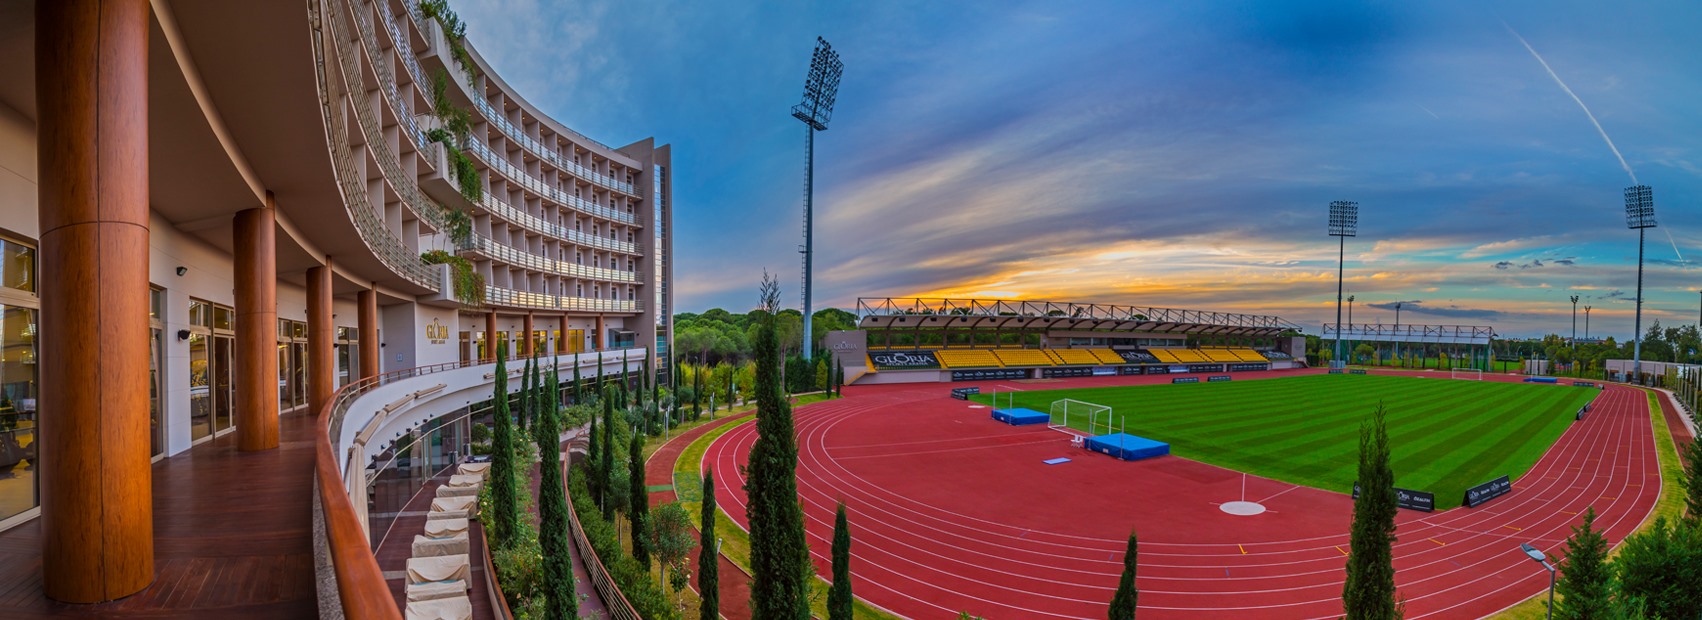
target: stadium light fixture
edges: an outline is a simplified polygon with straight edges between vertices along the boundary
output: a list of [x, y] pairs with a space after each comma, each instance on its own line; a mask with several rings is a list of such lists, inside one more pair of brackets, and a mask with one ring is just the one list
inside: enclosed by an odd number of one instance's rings
[[1589, 339], [1589, 331], [1590, 313], [1594, 306], [1584, 305], [1585, 321], [1585, 328], [1584, 335], [1585, 339]]
[[1329, 235], [1338, 237], [1339, 242], [1338, 265], [1338, 291], [1334, 354], [1331, 363], [1332, 368], [1346, 367], [1342, 357], [1341, 329], [1345, 254], [1345, 238], [1357, 235], [1358, 203], [1351, 201], [1332, 201], [1330, 205], [1328, 228]]
[[1556, 568], [1551, 564], [1546, 561], [1546, 556], [1544, 552], [1527, 543], [1523, 543], [1521, 548], [1525, 554], [1533, 560], [1542, 565], [1550, 574], [1550, 581], [1548, 607], [1547, 617], [1552, 620], [1553, 608], [1553, 600], [1556, 572]]
[[1638, 230], [1639, 234], [1639, 251], [1636, 305], [1634, 325], [1634, 351], [1633, 380], [1640, 383], [1642, 379], [1640, 367], [1641, 361], [1641, 310], [1643, 303], [1643, 283], [1644, 241], [1646, 229], [1656, 227], [1651, 187], [1647, 185], [1635, 185], [1624, 189], [1625, 213], [1628, 228]]
[[838, 55], [824, 38], [818, 36], [817, 43], [806, 79], [802, 102], [792, 108], [792, 116], [806, 123], [806, 170], [803, 224], [804, 243], [799, 251], [803, 255], [802, 294], [802, 356], [805, 361], [811, 360], [814, 345], [812, 328], [813, 240], [813, 138], [815, 131], [825, 131], [831, 118], [843, 67]]

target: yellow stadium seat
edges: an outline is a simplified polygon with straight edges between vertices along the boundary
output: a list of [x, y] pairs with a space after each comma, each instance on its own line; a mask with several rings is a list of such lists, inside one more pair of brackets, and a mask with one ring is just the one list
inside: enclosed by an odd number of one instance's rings
[[1175, 350], [1169, 349], [1161, 349], [1155, 348], [1148, 351], [1162, 362], [1167, 363], [1179, 363], [1182, 361], [1175, 355]]
[[1249, 349], [1235, 349], [1234, 352], [1239, 356], [1242, 361], [1249, 362], [1268, 362], [1269, 360], [1255, 350]]
[[993, 352], [1004, 367], [1015, 367], [1050, 366], [1054, 365], [1053, 359], [1042, 350], [1036, 349], [1000, 349]]
[[943, 349], [935, 352], [936, 358], [944, 368], [1002, 367], [999, 359], [991, 351], [978, 349]]
[[1200, 352], [1205, 358], [1211, 362], [1230, 363], [1241, 361], [1239, 357], [1231, 351], [1226, 349], [1201, 349]]
[[1089, 351], [1084, 349], [1053, 349], [1054, 355], [1066, 365], [1099, 365], [1098, 358]]
[[1093, 349], [1089, 351], [1103, 364], [1123, 364], [1127, 362], [1121, 356], [1111, 349]]

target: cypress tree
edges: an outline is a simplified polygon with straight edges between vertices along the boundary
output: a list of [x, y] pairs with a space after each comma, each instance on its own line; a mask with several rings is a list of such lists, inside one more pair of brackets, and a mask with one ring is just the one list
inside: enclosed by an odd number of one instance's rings
[[601, 462], [597, 469], [599, 479], [598, 484], [603, 494], [602, 513], [606, 521], [613, 522], [613, 507], [614, 501], [607, 496], [617, 490], [612, 488], [614, 461], [614, 448], [613, 444], [616, 427], [615, 425], [612, 394], [605, 393], [603, 400], [603, 432], [602, 439], [603, 445], [600, 451]]
[[700, 595], [700, 609], [699, 618], [719, 618], [718, 564], [718, 545], [715, 537], [717, 512], [713, 471], [712, 468], [705, 471], [702, 486], [700, 545], [698, 567], [698, 591]]
[[1136, 616], [1138, 597], [1136, 578], [1138, 559], [1138, 542], [1136, 532], [1131, 532], [1126, 549], [1121, 577], [1108, 611], [1108, 620], [1133, 620]]
[[765, 620], [805, 620], [809, 615], [809, 579], [813, 576], [796, 485], [797, 448], [792, 413], [782, 388], [782, 356], [777, 327], [779, 283], [765, 274], [760, 290], [761, 309], [752, 349], [756, 359], [757, 438], [748, 457], [746, 489], [748, 499], [747, 512], [750, 528], [752, 581], [750, 606], [754, 618]]
[[[557, 417], [553, 415], [538, 415], [534, 424], [540, 457], [539, 468], [540, 479], [539, 504], [540, 520], [539, 539], [545, 570], [543, 588], [547, 601], [547, 618], [556, 619], [576, 618], [577, 612], [577, 595], [567, 534], [569, 526], [567, 507], [560, 457], [560, 432]], [[539, 398], [540, 410], [553, 409], [556, 399], [556, 373], [551, 372], [548, 377], [549, 388]]]
[[1592, 529], [1596, 515], [1592, 506], [1585, 511], [1582, 524], [1572, 528], [1573, 534], [1567, 540], [1567, 553], [1559, 568], [1561, 573], [1555, 587], [1556, 592], [1561, 598], [1555, 609], [1555, 617], [1572, 620], [1589, 620], [1611, 617], [1615, 610], [1612, 601], [1612, 572], [1607, 563], [1608, 545], [1601, 531]]
[[1684, 521], [1693, 527], [1702, 528], [1702, 437], [1697, 437], [1692, 440], [1683, 453], [1685, 463], [1684, 474], [1681, 479], [1686, 489], [1686, 499], [1687, 513], [1684, 517]]
[[573, 363], [573, 371], [572, 404], [578, 405], [583, 403], [583, 389], [580, 365], [577, 355], [575, 355]]
[[832, 581], [827, 601], [828, 620], [853, 620], [853, 599], [850, 569], [850, 551], [851, 541], [845, 504], [840, 502], [837, 508], [834, 533], [832, 541]]
[[584, 465], [589, 472], [587, 483], [588, 490], [594, 502], [600, 506], [602, 502], [600, 484], [600, 476], [598, 469], [602, 463], [600, 453], [602, 441], [599, 435], [598, 417], [592, 416], [590, 423], [587, 457]]
[[535, 378], [533, 371], [535, 358], [528, 358], [522, 370], [522, 381], [518, 401], [517, 421], [519, 429], [524, 430], [528, 428], [528, 422], [531, 415], [532, 403], [534, 392], [532, 383]]
[[648, 514], [648, 490], [645, 478], [644, 461], [642, 454], [643, 441], [639, 435], [634, 434], [629, 445], [629, 463], [630, 499], [629, 516], [633, 539], [632, 556], [648, 571], [650, 563], [646, 525]]
[[1359, 495], [1355, 500], [1349, 556], [1343, 593], [1344, 607], [1347, 620], [1382, 620], [1400, 618], [1403, 612], [1395, 597], [1392, 545], [1395, 541], [1395, 518], [1397, 507], [1392, 473], [1384, 407], [1380, 403], [1371, 420], [1361, 425], [1358, 476]]
[[515, 446], [510, 425], [506, 376], [505, 343], [498, 341], [496, 349], [496, 364], [493, 400], [494, 407], [493, 460], [491, 471], [491, 490], [493, 517], [491, 525], [492, 533], [499, 548], [506, 548], [511, 544], [518, 518], [517, 490], [515, 484], [516, 473], [514, 459]]

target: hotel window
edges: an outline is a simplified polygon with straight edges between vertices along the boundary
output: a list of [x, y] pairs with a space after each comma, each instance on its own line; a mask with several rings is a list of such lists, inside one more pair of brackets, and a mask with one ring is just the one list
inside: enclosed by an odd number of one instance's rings
[[337, 327], [335, 348], [337, 357], [336, 384], [339, 388], [348, 383], [354, 378], [359, 377], [359, 354], [358, 329], [349, 327]]
[[163, 365], [164, 331], [163, 316], [164, 290], [157, 287], [150, 287], [150, 354], [149, 358], [150, 424], [150, 455], [155, 458], [163, 458], [165, 446], [164, 429], [161, 417], [162, 413], [162, 401], [161, 369]]
[[0, 525], [15, 516], [33, 511], [39, 506], [38, 451], [36, 430], [40, 422], [36, 406], [38, 395], [38, 376], [36, 338], [40, 302], [35, 294], [36, 250], [29, 244], [0, 236]]

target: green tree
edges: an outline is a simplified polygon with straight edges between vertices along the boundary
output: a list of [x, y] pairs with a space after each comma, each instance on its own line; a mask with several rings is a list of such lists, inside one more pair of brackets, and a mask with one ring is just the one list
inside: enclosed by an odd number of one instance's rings
[[514, 460], [515, 445], [510, 420], [506, 375], [505, 343], [499, 342], [496, 347], [496, 363], [493, 400], [494, 410], [493, 454], [491, 472], [491, 491], [493, 515], [491, 529], [498, 548], [506, 548], [512, 543], [518, 521], [518, 502], [515, 482], [516, 464]]
[[1138, 601], [1138, 590], [1136, 584], [1136, 577], [1138, 565], [1138, 540], [1135, 532], [1131, 532], [1123, 561], [1123, 570], [1116, 590], [1108, 611], [1108, 620], [1133, 620], [1136, 616]]
[[587, 482], [588, 490], [593, 501], [599, 505], [603, 504], [600, 486], [601, 479], [598, 470], [601, 464], [601, 457], [600, 453], [602, 441], [599, 435], [598, 419], [593, 415], [590, 423], [587, 456], [585, 463], [591, 473]]
[[1567, 552], [1559, 567], [1561, 574], [1555, 588], [1561, 599], [1555, 609], [1555, 617], [1570, 620], [1592, 620], [1609, 618], [1614, 610], [1612, 598], [1612, 574], [1607, 558], [1608, 544], [1601, 532], [1593, 529], [1596, 514], [1591, 506], [1586, 510], [1582, 523], [1572, 529], [1573, 533], [1567, 540]]
[[533, 372], [535, 357], [526, 359], [521, 376], [522, 380], [521, 387], [518, 397], [517, 428], [523, 431], [527, 429], [534, 405], [533, 400], [535, 393], [533, 382], [536, 377]]
[[1649, 529], [1626, 537], [1613, 564], [1617, 571], [1622, 601], [1640, 601], [1646, 605], [1647, 616], [1657, 618], [1696, 618], [1702, 611], [1702, 570], [1702, 528], [1682, 523], [1671, 523], [1664, 517], [1659, 517]]
[[629, 518], [633, 536], [632, 555], [647, 571], [650, 565], [650, 556], [646, 531], [648, 518], [648, 493], [642, 451], [643, 441], [640, 435], [635, 432], [629, 444]]
[[603, 411], [603, 445], [600, 451], [601, 462], [596, 471], [599, 477], [598, 487], [603, 499], [602, 507], [603, 519], [613, 522], [614, 508], [613, 495], [620, 494], [613, 485], [614, 471], [614, 436], [616, 431], [614, 411], [614, 399], [611, 392], [606, 391], [602, 397]]
[[1686, 523], [1695, 528], [1702, 528], [1702, 437], [1697, 437], [1690, 442], [1684, 451], [1684, 474], [1681, 481], [1686, 490], [1685, 500], [1687, 512], [1684, 518]]
[[751, 548], [752, 585], [750, 605], [753, 617], [759, 620], [804, 620], [809, 617], [809, 580], [812, 574], [796, 483], [797, 450], [794, 423], [788, 400], [784, 398], [781, 373], [783, 354], [778, 323], [779, 283], [765, 273], [759, 292], [761, 316], [754, 332], [753, 350], [756, 360], [757, 438], [748, 457], [746, 488]]
[[[547, 618], [567, 620], [577, 616], [577, 595], [568, 540], [569, 517], [560, 456], [560, 432], [556, 415], [538, 415], [534, 422], [535, 438], [539, 454], [539, 507], [540, 519], [539, 540], [545, 566], [544, 593], [548, 601]], [[548, 373], [548, 387], [541, 396], [541, 409], [547, 412], [556, 409], [556, 371]]]
[[717, 513], [713, 469], [707, 469], [704, 474], [702, 489], [700, 547], [698, 567], [698, 592], [700, 596], [699, 618], [719, 618], [719, 589], [718, 582], [719, 550], [715, 536]]
[[853, 620], [853, 598], [850, 565], [850, 554], [851, 540], [845, 503], [840, 502], [837, 508], [834, 533], [832, 541], [832, 581], [827, 602], [828, 620]]
[[682, 590], [686, 584], [684, 578], [688, 569], [686, 559], [697, 542], [692, 535], [689, 514], [679, 502], [671, 502], [660, 506], [649, 518], [649, 548], [653, 550], [662, 569], [673, 577], [666, 580], [675, 592]]
[[1349, 620], [1383, 620], [1401, 618], [1404, 612], [1395, 597], [1392, 545], [1395, 541], [1395, 517], [1397, 508], [1386, 425], [1386, 410], [1380, 403], [1372, 418], [1360, 428], [1360, 453], [1357, 482], [1360, 492], [1355, 500], [1349, 556], [1343, 593], [1344, 609]]

